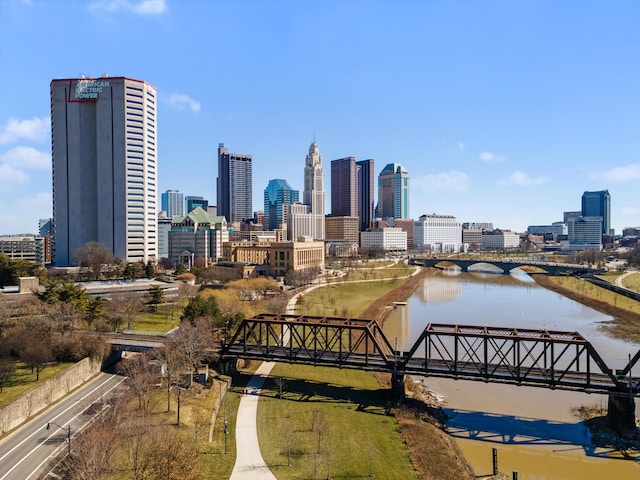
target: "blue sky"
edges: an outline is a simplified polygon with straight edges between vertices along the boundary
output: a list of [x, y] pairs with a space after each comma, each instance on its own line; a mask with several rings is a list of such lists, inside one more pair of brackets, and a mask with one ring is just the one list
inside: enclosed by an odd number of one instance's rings
[[323, 157], [327, 210], [330, 214], [330, 160], [347, 156], [375, 160], [376, 177], [387, 163], [399, 162], [410, 172], [410, 217], [428, 213], [454, 215], [461, 221], [488, 221], [501, 228], [524, 231], [527, 226], [561, 221], [563, 211], [579, 210], [583, 191], [609, 189], [612, 200], [612, 227], [640, 226], [640, 1], [498, 1], [454, 1], [114, 0], [0, 0], [0, 234], [36, 232], [38, 218], [51, 216], [51, 183], [49, 82], [55, 78], [109, 75], [143, 79], [158, 89], [158, 147], [160, 191], [177, 188], [186, 195], [202, 195], [215, 205], [218, 143], [224, 143], [230, 152], [253, 155], [253, 210], [262, 209], [264, 189], [270, 179], [284, 178], [302, 194], [305, 157], [314, 135]]

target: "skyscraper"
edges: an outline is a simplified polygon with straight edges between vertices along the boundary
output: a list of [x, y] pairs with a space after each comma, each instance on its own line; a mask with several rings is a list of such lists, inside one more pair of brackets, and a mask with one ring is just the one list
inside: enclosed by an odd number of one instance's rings
[[309, 207], [308, 211], [313, 217], [312, 221], [313, 227], [313, 231], [310, 235], [315, 239], [324, 239], [325, 233], [324, 219], [325, 215], [325, 201], [322, 159], [317, 145], [314, 140], [310, 145], [308, 154], [305, 159], [304, 180], [303, 203]]
[[157, 112], [156, 89], [144, 81], [121, 77], [104, 77], [98, 78], [55, 79], [50, 83], [53, 175], [53, 217], [54, 263], [60, 266], [69, 265], [76, 249], [91, 241], [98, 241], [111, 250], [117, 258], [131, 262], [157, 259], [157, 133]]
[[610, 233], [610, 210], [611, 198], [607, 189], [603, 191], [592, 191], [594, 192], [585, 191], [582, 196], [582, 208], [581, 213], [582, 217], [602, 217], [601, 233], [607, 235]]
[[364, 231], [371, 226], [374, 216], [374, 201], [375, 183], [374, 162], [373, 158], [356, 162], [357, 172], [357, 194], [358, 214], [360, 221], [359, 231]]
[[283, 223], [286, 223], [286, 210], [285, 206], [294, 203], [299, 202], [299, 192], [295, 190], [283, 179], [271, 179], [264, 191], [264, 226], [265, 230], [273, 230], [281, 228]]
[[347, 157], [331, 161], [331, 216], [347, 216], [354, 217], [358, 216], [356, 162], [354, 157]]
[[167, 216], [169, 219], [175, 216], [184, 216], [184, 198], [182, 193], [177, 190], [168, 190], [161, 194], [161, 210], [165, 211]]
[[221, 142], [218, 149], [217, 205], [217, 212], [219, 216], [224, 216], [229, 223], [241, 222], [245, 219], [251, 218], [253, 214], [252, 207], [252, 157], [248, 155], [230, 154]]
[[401, 164], [395, 163], [391, 163], [386, 165], [379, 175], [378, 180], [378, 204], [377, 213], [378, 217], [382, 218], [409, 219], [409, 175], [407, 171]]
[[199, 207], [206, 211], [208, 210], [208, 201], [201, 196], [186, 196], [185, 198], [186, 210], [186, 214], [192, 211], [196, 208]]

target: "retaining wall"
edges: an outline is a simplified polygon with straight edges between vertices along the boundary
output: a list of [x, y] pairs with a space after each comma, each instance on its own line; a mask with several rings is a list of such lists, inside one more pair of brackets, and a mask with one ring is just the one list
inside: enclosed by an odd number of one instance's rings
[[0, 435], [14, 428], [32, 416], [38, 413], [80, 385], [100, 371], [102, 364], [101, 360], [85, 358], [58, 375], [42, 382], [38, 385], [0, 408]]

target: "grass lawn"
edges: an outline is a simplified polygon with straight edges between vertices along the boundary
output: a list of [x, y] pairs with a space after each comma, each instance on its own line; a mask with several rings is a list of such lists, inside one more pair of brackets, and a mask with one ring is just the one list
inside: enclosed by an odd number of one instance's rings
[[40, 378], [37, 383], [35, 370], [32, 374], [31, 369], [21, 362], [16, 362], [16, 370], [13, 376], [4, 386], [0, 398], [0, 405], [4, 404], [8, 402], [50, 378], [65, 370], [75, 363], [53, 363], [49, 364], [40, 371]]
[[[347, 369], [339, 370], [331, 368], [277, 364], [265, 385], [258, 407], [258, 432], [263, 458], [278, 479], [351, 478], [366, 478], [371, 472], [376, 478], [393, 479], [408, 479], [417, 478], [411, 465], [394, 417], [387, 415], [388, 390], [382, 388], [370, 373]], [[279, 387], [276, 376], [284, 377], [283, 398], [279, 399]]]
[[339, 282], [315, 289], [305, 294], [302, 302], [298, 301], [296, 308], [296, 313], [312, 316], [333, 316], [358, 317], [374, 301], [386, 293], [392, 288], [400, 284], [402, 280], [383, 280], [354, 283], [343, 283]]
[[[139, 315], [133, 323], [132, 328], [133, 330], [137, 330], [151, 332], [159, 332], [164, 333], [179, 325], [180, 321], [180, 316], [182, 312], [182, 308], [174, 307], [173, 312], [173, 322], [172, 319], [172, 311], [170, 305], [160, 305], [157, 312], [145, 312]], [[126, 328], [125, 324], [122, 328]]]
[[640, 292], [640, 273], [635, 273], [625, 277], [622, 281], [623, 286], [627, 287], [626, 288]]
[[562, 276], [549, 277], [550, 280], [564, 288], [593, 299], [633, 313], [640, 314], [640, 302], [615, 293], [603, 288], [597, 286], [588, 282], [574, 277]]

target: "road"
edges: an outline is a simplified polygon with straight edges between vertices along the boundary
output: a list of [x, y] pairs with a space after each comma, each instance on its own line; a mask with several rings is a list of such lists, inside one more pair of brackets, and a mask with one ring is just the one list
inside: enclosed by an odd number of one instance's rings
[[[48, 409], [32, 418], [0, 442], [0, 480], [25, 480], [37, 478], [52, 456], [61, 452], [68, 448], [67, 439], [70, 430], [71, 436], [71, 447], [73, 447], [73, 434], [86, 427], [94, 415], [83, 414], [91, 404], [113, 393], [120, 384], [124, 381], [124, 377], [106, 373], [101, 373], [93, 379]], [[50, 421], [50, 429], [45, 428]]]

